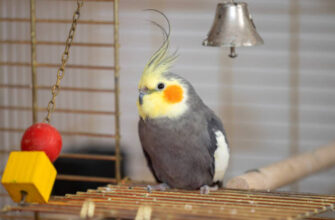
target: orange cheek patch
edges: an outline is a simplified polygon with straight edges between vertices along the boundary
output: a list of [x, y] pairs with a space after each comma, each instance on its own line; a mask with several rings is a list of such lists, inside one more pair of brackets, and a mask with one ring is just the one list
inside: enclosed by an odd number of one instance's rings
[[178, 103], [182, 101], [183, 97], [183, 90], [180, 86], [176, 85], [169, 85], [164, 91], [164, 96], [166, 100], [170, 103]]

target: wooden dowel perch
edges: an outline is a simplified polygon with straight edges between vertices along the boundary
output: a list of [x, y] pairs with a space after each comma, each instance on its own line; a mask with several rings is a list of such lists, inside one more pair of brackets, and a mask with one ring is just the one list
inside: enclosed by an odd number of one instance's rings
[[335, 165], [335, 141], [327, 146], [321, 147], [313, 151], [298, 155], [290, 158], [270, 165], [259, 169], [255, 171], [249, 172], [240, 176], [235, 177], [229, 180], [226, 185], [227, 188], [243, 189], [266, 190], [272, 190], [288, 184], [298, 180], [306, 176]]

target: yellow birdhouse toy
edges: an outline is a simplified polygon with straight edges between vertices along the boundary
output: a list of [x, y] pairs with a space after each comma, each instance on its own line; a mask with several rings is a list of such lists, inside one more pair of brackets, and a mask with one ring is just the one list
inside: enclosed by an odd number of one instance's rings
[[48, 202], [55, 180], [57, 172], [52, 163], [58, 156], [60, 152], [62, 144], [62, 140], [58, 131], [50, 125], [46, 123], [37, 123], [28, 128], [23, 135], [21, 142], [21, 151], [11, 152], [3, 174], [1, 182], [13, 200], [18, 203], [20, 202], [37, 203], [44, 203]]

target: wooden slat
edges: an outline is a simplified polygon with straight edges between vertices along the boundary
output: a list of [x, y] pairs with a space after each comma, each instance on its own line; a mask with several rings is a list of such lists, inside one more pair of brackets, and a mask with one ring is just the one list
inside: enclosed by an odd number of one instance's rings
[[211, 193], [207, 195], [200, 194], [199, 191], [181, 190], [157, 191], [148, 192], [145, 186], [119, 185], [109, 185], [106, 187], [100, 187], [96, 190], [89, 190], [86, 192], [79, 192], [74, 195], [58, 196], [51, 198], [48, 204], [40, 205], [30, 205], [22, 207], [13, 207], [8, 210], [13, 211], [19, 211], [32, 212], [37, 211], [41, 213], [68, 214], [78, 216], [84, 203], [88, 200], [94, 203], [95, 207], [95, 217], [100, 218], [121, 218], [134, 219], [139, 208], [144, 206], [149, 207], [152, 211], [152, 218], [169, 219], [291, 219], [308, 217], [333, 209], [335, 204], [335, 196], [328, 196], [308, 194], [284, 193], [263, 192], [222, 189]]
[[114, 178], [95, 177], [87, 176], [71, 175], [59, 174], [56, 178], [57, 180], [74, 181], [92, 182], [112, 183], [116, 183], [116, 179]]
[[[0, 219], [4, 220], [7, 219], [11, 220], [12, 219], [30, 220], [35, 220], [36, 218], [34, 216], [30, 215], [14, 215], [0, 214]], [[39, 219], [43, 220], [62, 220], [65, 218], [63, 217], [48, 217], [50, 216], [41, 218]]]

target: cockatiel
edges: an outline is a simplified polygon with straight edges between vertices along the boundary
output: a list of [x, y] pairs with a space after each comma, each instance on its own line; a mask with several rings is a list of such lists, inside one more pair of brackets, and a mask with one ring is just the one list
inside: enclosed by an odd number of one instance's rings
[[167, 188], [193, 189], [200, 189], [201, 193], [207, 193], [211, 190], [217, 189], [222, 183], [224, 175], [228, 165], [229, 155], [229, 150], [223, 126], [219, 118], [205, 105], [189, 82], [182, 77], [169, 71], [170, 68], [176, 58], [176, 54], [168, 54], [170, 31], [170, 24], [168, 18], [161, 12], [154, 10], [164, 16], [168, 24], [168, 31], [155, 22], [152, 22], [163, 31], [164, 37], [164, 41], [162, 45], [149, 60], [145, 67], [139, 83], [139, 96], [137, 104], [140, 117], [138, 125], [140, 139], [144, 154], [147, 160], [148, 165], [159, 185], [150, 188], [163, 190]]

